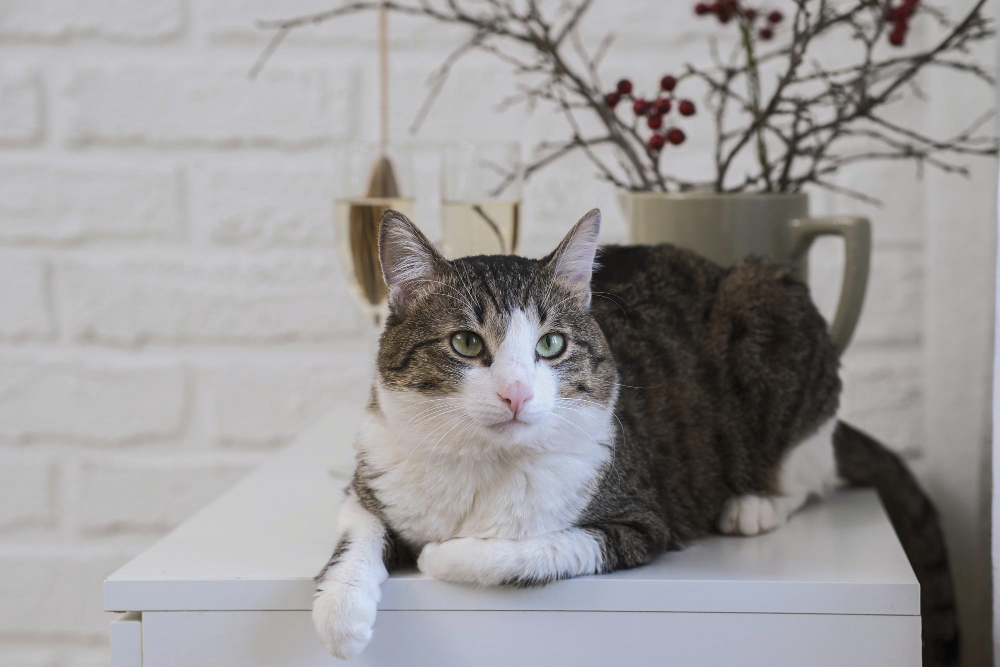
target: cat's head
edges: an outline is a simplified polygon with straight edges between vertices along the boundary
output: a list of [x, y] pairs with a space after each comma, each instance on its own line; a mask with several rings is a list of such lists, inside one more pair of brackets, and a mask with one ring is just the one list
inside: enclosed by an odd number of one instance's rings
[[607, 438], [619, 381], [613, 357], [598, 323], [590, 312], [592, 278], [601, 214], [595, 209], [583, 217], [549, 256], [538, 260], [514, 256], [476, 256], [447, 261], [410, 220], [391, 210], [384, 216], [380, 233], [380, 257], [389, 294], [390, 313], [379, 345], [377, 395], [381, 410], [396, 427], [424, 432], [429, 443], [446, 447], [546, 449], [547, 442]]

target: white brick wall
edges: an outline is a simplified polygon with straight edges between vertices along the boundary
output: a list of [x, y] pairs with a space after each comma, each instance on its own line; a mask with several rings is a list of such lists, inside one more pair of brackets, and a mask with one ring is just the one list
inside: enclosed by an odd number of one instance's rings
[[13, 341], [50, 338], [54, 331], [54, 324], [49, 305], [49, 270], [46, 261], [35, 259], [24, 259], [9, 251], [0, 253], [0, 312], [4, 313], [0, 321], [0, 338], [8, 339]]
[[334, 227], [331, 223], [331, 204], [334, 185], [332, 171], [320, 165], [308, 170], [300, 166], [283, 168], [262, 163], [258, 165], [201, 169], [192, 175], [193, 199], [202, 205], [196, 215], [201, 222], [197, 231], [209, 242], [226, 246], [276, 247], [299, 247], [332, 246], [335, 238]]
[[58, 100], [65, 108], [68, 137], [73, 145], [150, 145], [160, 147], [199, 146], [215, 147], [272, 146], [287, 148], [315, 148], [346, 137], [351, 126], [350, 101], [355, 90], [349, 69], [283, 68], [277, 65], [265, 71], [252, 85], [248, 82], [245, 63], [239, 61], [227, 67], [207, 66], [202, 59], [186, 65], [161, 65], [91, 66], [71, 72]]
[[120, 346], [133, 346], [148, 343], [274, 343], [286, 341], [322, 341], [355, 332], [354, 319], [338, 317], [338, 306], [348, 302], [343, 289], [336, 289], [339, 273], [335, 263], [316, 255], [255, 259], [209, 256], [197, 259], [139, 260], [84, 262], [67, 262], [58, 266], [56, 279], [59, 306], [68, 336], [75, 341]]
[[49, 160], [5, 158], [0, 164], [0, 239], [9, 242], [76, 242], [112, 239], [143, 239], [167, 240], [179, 236], [181, 229], [181, 184], [179, 172], [168, 164], [151, 167], [144, 161], [108, 164], [104, 161], [80, 160], [70, 156], [60, 156]]
[[181, 29], [183, 13], [182, 0], [147, 0], [137, 3], [126, 0], [98, 0], [86, 3], [79, 3], [72, 0], [6, 0], [0, 27], [0, 36], [29, 41], [53, 40], [82, 37], [93, 37], [110, 40], [125, 40], [138, 42], [163, 40], [177, 35]]
[[0, 505], [0, 529], [9, 530], [26, 527], [52, 527], [56, 522], [55, 487], [55, 464], [47, 456], [17, 451], [5, 452], [0, 453], [0, 485], [8, 501]]
[[[339, 273], [331, 208], [338, 178], [333, 152], [344, 140], [376, 138], [374, 17], [360, 16], [293, 34], [255, 83], [246, 74], [266, 40], [253, 21], [327, 8], [333, 0], [92, 0], [3, 0], [0, 21], [0, 485], [11, 502], [0, 502], [0, 665], [75, 666], [106, 664], [107, 615], [101, 612], [101, 579], [167, 529], [177, 524], [363, 383], [367, 371], [364, 326]], [[877, 210], [819, 192], [812, 203], [816, 213], [863, 212], [874, 218], [875, 242], [871, 288], [856, 342], [845, 359], [846, 415], [911, 454], [932, 447], [925, 434], [926, 283], [927, 193], [913, 187], [913, 171], [877, 165], [845, 175], [846, 184], [907, 193]], [[583, 30], [590, 39], [612, 27], [618, 34], [605, 74], [652, 82], [687, 58], [704, 59], [709, 24], [687, 19], [687, 4], [598, 0]], [[520, 138], [526, 147], [566, 131], [558, 117], [544, 110], [526, 119], [520, 110], [499, 117], [492, 108], [512, 87], [509, 69], [478, 57], [458, 67], [417, 140]], [[525, 253], [545, 253], [581, 213], [598, 204], [605, 212], [605, 239], [622, 242], [626, 232], [612, 191], [595, 180], [586, 159], [572, 159], [540, 175], [525, 188]], [[460, 31], [415, 19], [393, 19], [392, 134], [404, 140], [429, 74]], [[813, 253], [814, 289], [825, 312], [831, 312], [838, 289], [841, 252], [835, 242], [823, 243]], [[689, 173], [704, 172], [708, 118], [674, 159]], [[425, 192], [434, 193], [438, 177], [431, 168], [417, 175]], [[422, 201], [426, 227], [437, 229], [435, 202]], [[929, 128], [934, 117], [915, 106], [906, 113]], [[928, 99], [948, 98], [943, 80]]]
[[356, 346], [346, 346], [329, 362], [317, 359], [305, 362], [282, 360], [278, 363], [265, 364], [259, 363], [206, 367], [198, 376], [199, 385], [205, 393], [209, 412], [215, 423], [215, 442], [221, 446], [257, 447], [285, 443], [305, 425], [317, 419], [340, 401], [356, 398], [359, 386], [364, 388], [367, 376], [365, 366], [357, 364], [354, 360], [367, 353]]
[[78, 476], [80, 509], [79, 514], [81, 529], [88, 534], [111, 534], [124, 531], [143, 531], [156, 533], [170, 528], [184, 520], [214, 497], [219, 489], [228, 488], [258, 462], [258, 457], [247, 457], [243, 460], [229, 456], [208, 456], [191, 454], [181, 458], [172, 452], [149, 457], [124, 458], [118, 455], [88, 456], [82, 460], [76, 472]]
[[32, 70], [18, 70], [2, 69], [0, 73], [0, 145], [27, 145], [35, 143], [41, 136], [44, 119], [41, 104], [41, 91], [36, 73]]
[[[82, 444], [129, 445], [177, 436], [186, 425], [187, 387], [182, 369], [176, 367], [126, 361], [113, 364], [96, 362], [66, 361], [43, 362], [10, 352], [0, 360], [4, 371], [0, 379], [0, 441], [27, 443], [42, 441], [77, 442]], [[87, 352], [81, 351], [78, 356], [85, 357]]]

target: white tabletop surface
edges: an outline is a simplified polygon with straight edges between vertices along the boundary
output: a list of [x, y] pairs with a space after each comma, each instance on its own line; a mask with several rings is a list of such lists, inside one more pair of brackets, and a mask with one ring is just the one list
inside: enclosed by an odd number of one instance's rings
[[[667, 553], [648, 566], [612, 574], [561, 581], [538, 589], [520, 590], [470, 588], [431, 580], [414, 571], [394, 574], [384, 586], [381, 609], [486, 610], [567, 610], [807, 613], [919, 615], [919, 585], [875, 493], [867, 490], [845, 490], [806, 508], [774, 533], [754, 538], [708, 537], [679, 552]], [[350, 446], [360, 413], [353, 407], [328, 416], [285, 451], [108, 578], [105, 584], [105, 610], [113, 611], [232, 610], [310, 610], [314, 576], [328, 558], [337, 539], [336, 512], [346, 480]]]

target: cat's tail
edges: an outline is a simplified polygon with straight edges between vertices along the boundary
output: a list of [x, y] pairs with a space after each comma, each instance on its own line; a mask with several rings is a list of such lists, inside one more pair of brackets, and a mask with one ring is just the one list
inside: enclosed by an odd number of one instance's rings
[[923, 643], [923, 664], [927, 667], [951, 666], [960, 664], [960, 638], [954, 590], [944, 538], [936, 510], [910, 470], [899, 456], [865, 433], [841, 421], [834, 434], [833, 440], [838, 472], [849, 483], [876, 489], [920, 584]]

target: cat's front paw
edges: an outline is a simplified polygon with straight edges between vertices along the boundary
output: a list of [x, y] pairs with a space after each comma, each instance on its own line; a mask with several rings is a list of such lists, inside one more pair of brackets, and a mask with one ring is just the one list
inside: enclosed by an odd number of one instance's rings
[[496, 585], [501, 582], [496, 571], [491, 565], [496, 549], [492, 548], [499, 540], [464, 537], [452, 539], [441, 543], [429, 543], [422, 549], [417, 565], [421, 572], [438, 580], [460, 583], [486, 585]]
[[345, 660], [357, 656], [368, 644], [372, 635], [372, 628], [376, 617], [378, 594], [373, 594], [363, 587], [334, 581], [324, 581], [322, 590], [317, 591], [313, 604], [312, 616], [318, 637], [328, 652], [337, 657]]

